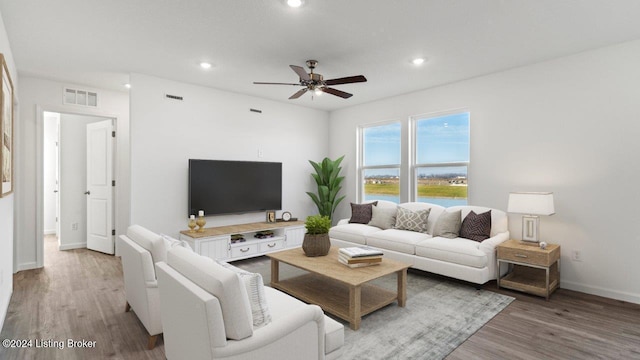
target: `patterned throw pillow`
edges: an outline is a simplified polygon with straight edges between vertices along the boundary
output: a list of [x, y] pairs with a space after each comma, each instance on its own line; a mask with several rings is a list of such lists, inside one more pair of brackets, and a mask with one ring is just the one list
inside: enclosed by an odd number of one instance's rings
[[377, 200], [371, 203], [357, 204], [351, 203], [352, 215], [348, 223], [354, 223], [367, 224], [371, 221], [372, 215], [372, 207], [378, 204]]
[[254, 328], [261, 327], [271, 322], [271, 317], [266, 298], [263, 281], [261, 274], [256, 273], [252, 273], [236, 267], [223, 261], [215, 260], [218, 264], [237, 273], [244, 284], [248, 295], [252, 314]]
[[446, 238], [455, 238], [459, 236], [461, 225], [461, 209], [456, 211], [448, 212], [447, 211], [443, 212], [437, 220], [434, 227], [433, 232], [434, 237], [438, 236]]
[[372, 206], [372, 215], [371, 220], [368, 224], [379, 228], [383, 230], [390, 229], [394, 227], [396, 220], [397, 207], [386, 207]]
[[427, 209], [414, 211], [401, 207], [398, 207], [395, 225], [394, 229], [402, 230], [406, 230], [427, 233], [427, 220], [431, 209]]
[[491, 226], [491, 210], [481, 214], [476, 214], [473, 210], [468, 214], [462, 222], [460, 233], [460, 237], [481, 242], [486, 239], [490, 238]]

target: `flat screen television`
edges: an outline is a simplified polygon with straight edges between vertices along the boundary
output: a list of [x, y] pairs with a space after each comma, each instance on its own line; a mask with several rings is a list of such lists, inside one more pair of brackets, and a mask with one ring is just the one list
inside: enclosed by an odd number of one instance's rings
[[189, 215], [197, 215], [199, 210], [203, 210], [205, 215], [234, 214], [282, 209], [282, 163], [270, 162], [235, 161], [189, 159], [188, 202]]

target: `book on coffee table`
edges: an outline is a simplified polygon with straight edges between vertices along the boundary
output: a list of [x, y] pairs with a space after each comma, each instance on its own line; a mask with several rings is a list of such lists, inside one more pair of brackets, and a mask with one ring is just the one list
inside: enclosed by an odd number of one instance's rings
[[339, 257], [338, 260], [340, 263], [345, 265], [351, 268], [356, 268], [370, 266], [376, 265], [380, 265], [382, 261], [372, 262], [360, 262], [352, 263]]
[[365, 263], [378, 263], [382, 262], [382, 256], [375, 256], [359, 257], [353, 258], [341, 253], [338, 256], [338, 260], [339, 260], [344, 263], [348, 264]]
[[357, 247], [348, 247], [339, 249], [339, 254], [343, 254], [347, 256], [347, 257], [356, 258], [362, 257], [381, 256], [383, 255], [382, 251], [371, 247], [365, 246], [361, 246]]

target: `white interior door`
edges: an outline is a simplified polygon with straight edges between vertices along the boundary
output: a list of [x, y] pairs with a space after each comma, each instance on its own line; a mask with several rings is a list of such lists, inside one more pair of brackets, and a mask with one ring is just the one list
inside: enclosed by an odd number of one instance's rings
[[108, 120], [87, 124], [87, 175], [86, 179], [87, 187], [86, 195], [87, 201], [87, 248], [109, 254], [114, 254], [114, 235], [112, 235], [113, 225], [113, 139], [112, 135], [113, 127], [113, 120]]

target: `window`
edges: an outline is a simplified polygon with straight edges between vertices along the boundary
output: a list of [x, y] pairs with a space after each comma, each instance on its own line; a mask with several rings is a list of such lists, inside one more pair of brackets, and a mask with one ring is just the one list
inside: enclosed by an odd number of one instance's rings
[[400, 202], [400, 175], [401, 153], [401, 126], [400, 122], [395, 122], [382, 125], [366, 127], [361, 128], [361, 142], [362, 146], [359, 176], [361, 185], [360, 192], [360, 201], [380, 200], [386, 200], [398, 203]]
[[468, 180], [467, 176], [469, 161], [470, 143], [469, 112], [453, 114], [414, 118], [414, 138], [415, 150], [412, 167], [414, 175], [414, 201], [434, 203], [447, 207], [457, 205], [466, 205]]

